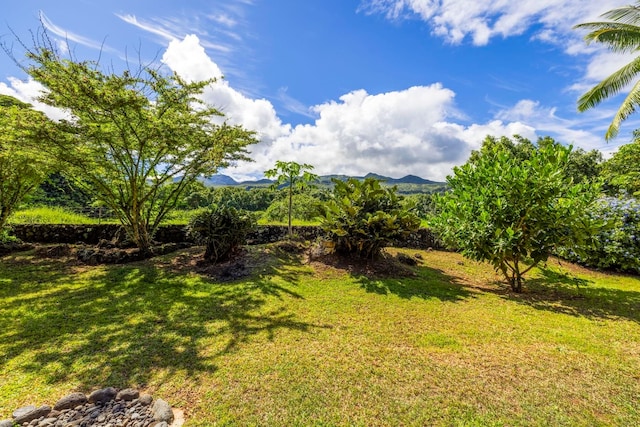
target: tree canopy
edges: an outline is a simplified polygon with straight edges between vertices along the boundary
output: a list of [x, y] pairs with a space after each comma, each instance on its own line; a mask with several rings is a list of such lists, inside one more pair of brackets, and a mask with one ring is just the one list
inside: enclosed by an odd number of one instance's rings
[[53, 133], [53, 123], [42, 113], [31, 108], [31, 106], [7, 95], [0, 95], [0, 230], [5, 226], [8, 218], [24, 197], [46, 179], [47, 175], [54, 170], [55, 162], [44, 153], [42, 141], [39, 136], [43, 133]]
[[205, 87], [214, 81], [187, 82], [175, 74], [167, 75], [149, 66], [141, 66], [137, 71], [126, 70], [119, 74], [103, 71], [99, 63], [62, 57], [46, 40], [26, 53], [30, 64], [25, 68], [29, 75], [47, 88], [40, 101], [68, 112], [71, 117], [58, 123], [59, 133], [45, 133], [51, 155], [63, 162], [72, 177], [113, 210], [136, 245], [143, 250], [149, 250], [154, 232], [162, 220], [177, 203], [182, 192], [201, 175], [209, 175], [237, 160], [246, 160], [246, 147], [257, 141], [254, 133], [237, 126], [227, 125], [220, 111], [202, 101], [201, 95]]
[[[572, 149], [545, 139], [542, 144], [535, 145], [523, 138], [515, 138], [518, 142], [514, 144], [503, 139], [501, 143], [496, 143], [496, 138], [488, 137], [482, 147], [465, 165], [454, 168], [454, 173], [447, 180], [452, 190], [442, 196], [435, 196], [439, 214], [432, 224], [446, 243], [461, 250], [463, 255], [471, 259], [489, 262], [504, 275], [512, 289], [519, 293], [522, 289], [523, 275], [540, 262], [545, 261], [557, 246], [562, 245], [572, 247], [574, 242], [580, 242], [589, 235], [586, 207], [590, 205], [597, 195], [593, 185], [586, 181], [576, 184], [566, 171]], [[524, 151], [529, 153], [525, 156], [518, 156]]]

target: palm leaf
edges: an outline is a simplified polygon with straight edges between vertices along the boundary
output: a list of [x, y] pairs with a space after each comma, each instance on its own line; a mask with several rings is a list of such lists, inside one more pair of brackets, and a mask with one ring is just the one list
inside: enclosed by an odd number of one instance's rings
[[625, 120], [629, 116], [636, 111], [637, 107], [640, 106], [640, 81], [635, 83], [635, 84], [617, 111], [612, 122], [609, 127], [604, 139], [609, 140], [615, 137], [618, 133], [621, 122]]
[[609, 46], [614, 52], [632, 52], [637, 51], [640, 44], [640, 27], [634, 25], [608, 22], [595, 22], [577, 25], [573, 28], [586, 28], [594, 30], [583, 37], [588, 43], [595, 42], [602, 43]]
[[638, 57], [606, 78], [578, 99], [578, 111], [583, 112], [597, 105], [606, 99], [617, 94], [629, 84], [640, 72], [640, 57]]

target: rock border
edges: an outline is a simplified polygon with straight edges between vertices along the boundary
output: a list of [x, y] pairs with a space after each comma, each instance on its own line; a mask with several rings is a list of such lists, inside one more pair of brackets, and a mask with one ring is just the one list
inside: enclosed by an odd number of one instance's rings
[[173, 410], [167, 402], [159, 398], [154, 399], [150, 394], [141, 394], [137, 389], [129, 388], [120, 390], [112, 387], [108, 387], [94, 391], [88, 395], [78, 392], [72, 393], [58, 400], [53, 407], [46, 405], [38, 407], [34, 405], [25, 406], [17, 409], [12, 413], [12, 419], [0, 420], [0, 427], [90, 427], [164, 427], [175, 426]]

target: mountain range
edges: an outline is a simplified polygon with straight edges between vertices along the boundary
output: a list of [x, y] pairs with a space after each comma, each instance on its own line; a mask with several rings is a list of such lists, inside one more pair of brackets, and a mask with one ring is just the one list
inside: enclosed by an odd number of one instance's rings
[[[271, 185], [274, 181], [267, 179], [263, 179], [252, 181], [237, 181], [231, 177], [223, 174], [217, 174], [201, 180], [206, 186], [234, 186], [259, 187]], [[375, 178], [383, 181], [387, 184], [394, 185], [406, 184], [425, 185], [445, 185], [447, 183], [428, 180], [411, 174], [401, 178], [392, 178], [372, 173], [362, 176], [352, 176], [360, 181], [366, 178]], [[332, 185], [332, 178], [338, 179], [344, 181], [353, 177], [346, 175], [325, 175], [319, 177], [318, 185]]]

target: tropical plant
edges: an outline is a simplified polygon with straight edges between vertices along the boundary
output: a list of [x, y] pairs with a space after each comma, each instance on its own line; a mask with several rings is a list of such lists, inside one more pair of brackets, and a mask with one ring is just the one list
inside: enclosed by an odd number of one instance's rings
[[576, 242], [584, 244], [591, 232], [588, 219], [584, 212], [597, 195], [595, 187], [586, 181], [576, 184], [565, 172], [572, 148], [556, 144], [545, 144], [535, 147], [528, 158], [520, 158], [503, 144], [493, 144], [493, 138], [487, 138], [487, 147], [461, 167], [454, 168], [454, 174], [446, 178], [452, 190], [442, 196], [436, 196], [438, 215], [431, 224], [444, 242], [461, 251], [463, 255], [474, 260], [487, 261], [503, 274], [513, 291], [521, 292], [524, 275], [541, 261], [545, 261], [557, 246], [573, 247]]
[[318, 180], [318, 176], [310, 172], [314, 167], [309, 164], [301, 164], [291, 161], [287, 162], [283, 161], [276, 161], [275, 167], [264, 172], [266, 178], [275, 178], [274, 189], [281, 186], [285, 187], [288, 194], [288, 234], [291, 239], [293, 234], [292, 225], [292, 211], [294, 190], [302, 190], [306, 187], [312, 186], [312, 183]]
[[325, 203], [324, 212], [321, 218], [321, 226], [325, 232], [333, 250], [340, 254], [347, 255], [354, 255], [364, 258], [374, 258], [378, 256], [383, 248], [400, 239], [406, 238], [410, 234], [418, 229], [421, 221], [416, 214], [412, 212], [412, 207], [402, 205], [403, 197], [398, 195], [395, 187], [382, 187], [379, 180], [372, 178], [367, 178], [362, 181], [350, 177], [347, 181], [332, 179], [335, 185], [332, 199]]
[[188, 227], [188, 234], [199, 244], [205, 245], [205, 260], [213, 262], [219, 262], [227, 260], [239, 247], [245, 243], [247, 234], [255, 228], [255, 221], [251, 215], [247, 213], [225, 205], [212, 205], [212, 206], [197, 213], [190, 221]]
[[63, 109], [72, 115], [72, 119], [60, 122], [57, 134], [43, 133], [43, 137], [50, 148], [49, 153], [63, 162], [78, 185], [83, 186], [111, 209], [122, 224], [133, 242], [144, 252], [151, 252], [152, 236], [166, 215], [175, 207], [184, 191], [201, 175], [209, 175], [233, 161], [246, 158], [246, 145], [257, 142], [253, 132], [222, 122], [222, 113], [202, 101], [201, 93], [213, 80], [189, 83], [176, 75], [165, 75], [146, 65], [135, 71], [125, 70], [120, 75], [102, 72], [98, 63], [62, 58], [45, 33], [38, 45], [27, 51], [28, 65], [24, 68], [32, 78], [47, 88], [40, 100], [49, 105]]
[[[640, 0], [634, 5], [629, 5], [613, 9], [601, 15], [607, 21], [588, 22], [577, 25], [573, 28], [590, 30], [585, 37], [586, 43], [597, 42], [608, 46], [611, 51], [619, 53], [637, 53], [640, 46]], [[603, 101], [619, 93], [635, 80], [640, 72], [640, 56], [637, 56], [627, 64], [606, 78], [580, 97], [578, 101], [578, 110], [582, 112], [594, 107]], [[605, 135], [605, 139], [610, 140], [618, 134], [621, 123], [640, 107], [640, 81], [636, 81], [617, 111]]]
[[44, 181], [49, 173], [53, 171], [55, 164], [54, 160], [43, 151], [44, 145], [40, 137], [40, 133], [53, 132], [54, 125], [43, 113], [33, 110], [30, 105], [6, 95], [0, 95], [0, 231], [4, 228], [10, 215], [24, 198]]

